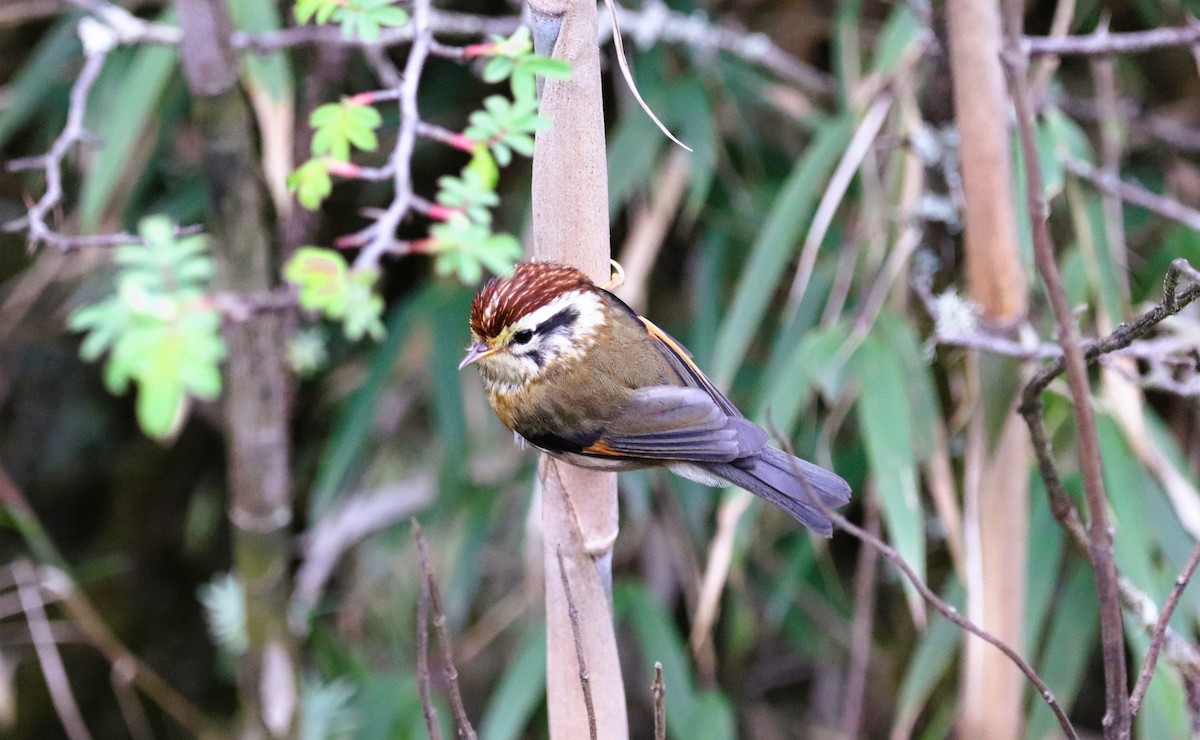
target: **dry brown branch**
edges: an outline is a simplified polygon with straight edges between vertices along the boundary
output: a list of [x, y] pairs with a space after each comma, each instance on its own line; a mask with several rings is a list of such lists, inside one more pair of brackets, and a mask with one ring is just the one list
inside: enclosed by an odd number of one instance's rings
[[1200, 26], [1191, 25], [1183, 28], [1163, 28], [1144, 31], [1122, 33], [1094, 34], [1079, 36], [1051, 37], [1027, 36], [1023, 38], [1017, 37], [1017, 46], [1012, 50], [1034, 56], [1054, 54], [1061, 56], [1075, 55], [1090, 56], [1102, 56], [1118, 54], [1143, 53], [1165, 48], [1178, 47], [1189, 47], [1200, 41]]
[[[583, 738], [591, 731], [592, 715], [606, 738], [624, 739], [628, 733], [627, 709], [611, 609], [612, 554], [620, 523], [615, 475], [559, 464], [543, 456], [538, 465], [541, 486], [542, 563], [547, 631], [547, 705], [551, 737]], [[530, 23], [536, 52], [569, 62], [572, 76], [563, 80], [544, 80], [539, 111], [551, 124], [537, 133], [532, 166], [532, 258], [565, 262], [582, 270], [599, 285], [610, 278], [610, 246], [607, 168], [599, 50], [596, 43], [597, 9], [593, 0], [529, 0]], [[554, 577], [556, 567], [566, 570], [580, 620], [579, 631], [589, 673], [590, 707], [580, 690], [573, 628], [562, 580]]]
[[1176, 608], [1200, 561], [1200, 542], [1198, 542], [1184, 567], [1175, 581], [1151, 634], [1151, 641], [1133, 691], [1130, 698], [1131, 712], [1136, 715], [1141, 705], [1154, 673], [1157, 660], [1165, 640], [1168, 623]]
[[24, 612], [37, 657], [55, 710], [66, 734], [70, 740], [90, 740], [91, 735], [84, 723], [46, 615], [39, 589], [39, 580], [32, 565], [26, 561], [20, 559], [10, 566]]
[[1173, 199], [1151, 192], [1140, 185], [1122, 180], [1113, 172], [1099, 170], [1087, 163], [1077, 159], [1069, 158], [1064, 161], [1064, 166], [1068, 171], [1092, 184], [1103, 192], [1117, 197], [1124, 201], [1144, 208], [1154, 213], [1192, 228], [1200, 230], [1200, 212]]
[[[1052, 711], [1067, 738], [1077, 740], [1078, 736], [1072, 724], [1048, 686], [1036, 671], [1011, 647], [961, 614], [956, 608], [943, 600], [922, 580], [898, 552], [877, 537], [856, 526], [839, 513], [823, 505], [810, 490], [809, 499], [817, 503], [838, 528], [845, 531], [876, 550], [895, 566], [913, 585], [925, 600], [947, 619], [959, 627], [988, 642], [1005, 654], [1023, 673]], [[790, 442], [768, 421], [768, 430], [780, 448], [789, 454], [793, 454]], [[796, 468], [795, 474], [805, 488], [809, 486], [807, 478]]]
[[154, 735], [150, 722], [138, 697], [134, 683], [135, 674], [134, 667], [124, 663], [113, 663], [110, 672], [110, 681], [120, 711], [132, 740], [152, 740]]
[[1032, 107], [1027, 83], [1028, 59], [1020, 46], [1024, 7], [1019, 0], [1005, 0], [1005, 42], [1004, 61], [1015, 111], [1025, 176], [1035, 260], [1052, 306], [1064, 359], [1073, 406], [1089, 521], [1089, 545], [1100, 605], [1101, 640], [1105, 679], [1106, 713], [1103, 721], [1106, 737], [1121, 739], [1129, 737], [1131, 721], [1126, 683], [1127, 679], [1124, 632], [1113, 548], [1113, 534], [1108, 522], [1107, 502], [1085, 358], [1075, 318], [1067, 299], [1048, 227], [1048, 211], [1038, 158]]
[[[416, 668], [419, 698], [422, 708], [428, 736], [432, 740], [441, 740], [440, 731], [436, 719], [436, 712], [431, 699], [431, 677], [428, 661], [428, 626], [430, 606], [430, 596], [429, 581], [422, 568], [417, 606], [416, 626], [417, 660]], [[418, 542], [418, 548], [422, 547], [420, 527], [416, 519], [410, 519], [414, 540]]]
[[[1061, 356], [1041, 370], [1026, 386], [1019, 410], [1029, 428], [1041, 476], [1047, 487], [1052, 513], [1068, 535], [1073, 545], [1090, 559], [1094, 553], [1091, 540], [1059, 477], [1042, 415], [1040, 395], [1053, 379], [1065, 371], [1065, 362]], [[1103, 355], [1128, 347], [1138, 338], [1200, 297], [1200, 274], [1183, 259], [1173, 262], [1164, 281], [1164, 296], [1162, 301], [1131, 323], [1123, 324], [1105, 338], [1089, 343], [1084, 354], [1086, 362], [1094, 362]], [[1167, 659], [1179, 669], [1188, 685], [1200, 684], [1200, 649], [1174, 632], [1163, 621], [1160, 630], [1157, 609], [1152, 601], [1124, 578], [1118, 578], [1116, 584], [1121, 605], [1153, 635], [1160, 634]], [[1192, 286], [1182, 291], [1177, 290], [1181, 276], [1193, 281]]]
[[563, 563], [561, 547], [556, 550], [557, 561], [568, 610], [568, 614], [571, 624], [580, 685], [586, 707], [590, 740], [597, 740], [597, 727], [595, 711], [590, 684], [590, 678], [587, 668], [580, 625], [579, 613], [571, 592], [570, 583]]
[[[842, 709], [842, 730], [846, 738], [860, 737], [868, 670], [873, 644], [872, 640], [877, 582], [877, 550], [864, 546], [859, 552], [855, 575], [854, 602], [855, 606], [851, 642], [851, 654]], [[881, 524], [879, 507], [872, 491], [868, 490], [863, 502], [865, 513], [865, 531], [873, 537], [878, 537]]]
[[414, 537], [417, 547], [420, 565], [425, 586], [442, 655], [444, 674], [457, 724], [459, 736], [471, 740], [476, 740], [476, 733], [468, 718], [458, 684], [458, 673], [453, 658], [453, 646], [437, 583], [429, 560], [419, 524], [414, 519], [412, 523]]

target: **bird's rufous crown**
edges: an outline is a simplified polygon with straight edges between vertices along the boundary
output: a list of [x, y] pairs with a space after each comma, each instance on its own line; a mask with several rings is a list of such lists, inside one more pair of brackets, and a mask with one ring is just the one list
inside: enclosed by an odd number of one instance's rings
[[493, 278], [478, 292], [472, 303], [470, 317], [471, 330], [478, 336], [485, 339], [495, 338], [506, 327], [565, 293], [593, 287], [593, 282], [581, 271], [560, 262], [534, 262], [519, 263], [510, 276]]

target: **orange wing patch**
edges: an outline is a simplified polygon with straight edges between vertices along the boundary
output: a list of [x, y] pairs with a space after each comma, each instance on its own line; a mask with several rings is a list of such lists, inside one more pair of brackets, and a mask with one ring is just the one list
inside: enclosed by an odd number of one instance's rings
[[631, 457], [626, 453], [621, 452], [612, 448], [602, 439], [580, 449], [583, 454], [611, 457]]
[[647, 329], [652, 342], [657, 343], [659, 348], [675, 368], [686, 385], [703, 389], [709, 394], [722, 410], [732, 417], [742, 417], [741, 413], [693, 361], [690, 353], [672, 337], [645, 317], [638, 316]]

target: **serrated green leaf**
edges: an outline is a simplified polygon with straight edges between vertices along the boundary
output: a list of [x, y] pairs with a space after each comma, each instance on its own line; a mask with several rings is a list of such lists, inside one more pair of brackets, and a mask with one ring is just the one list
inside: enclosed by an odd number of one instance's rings
[[[298, 24], [303, 25], [308, 23], [318, 11], [327, 6], [329, 0], [297, 0], [294, 9], [294, 16]], [[325, 21], [317, 21], [322, 24]]]
[[169, 439], [178, 431], [186, 414], [187, 399], [181, 388], [177, 378], [167, 370], [166, 372], [147, 374], [140, 379], [135, 408], [139, 426], [149, 437], [159, 440]]
[[289, 191], [294, 193], [303, 207], [310, 211], [319, 208], [324, 199], [332, 192], [333, 183], [329, 173], [328, 163], [322, 159], [313, 159], [304, 163], [287, 178], [287, 184]]
[[344, 258], [336, 251], [315, 247], [300, 247], [286, 265], [283, 272], [285, 280], [298, 288], [300, 305], [305, 309], [320, 312], [330, 317], [340, 317], [344, 311], [348, 298], [349, 284], [347, 278], [348, 268]]
[[373, 17], [376, 23], [384, 27], [401, 27], [407, 24], [409, 19], [409, 15], [403, 8], [397, 7], [386, 7], [380, 9], [374, 13]]
[[482, 72], [482, 77], [485, 82], [494, 84], [502, 81], [510, 75], [515, 66], [513, 60], [507, 57], [497, 56], [489, 60]]
[[571, 65], [564, 60], [544, 56], [532, 55], [522, 59], [519, 65], [522, 69], [540, 76], [552, 79], [565, 79], [571, 75]]

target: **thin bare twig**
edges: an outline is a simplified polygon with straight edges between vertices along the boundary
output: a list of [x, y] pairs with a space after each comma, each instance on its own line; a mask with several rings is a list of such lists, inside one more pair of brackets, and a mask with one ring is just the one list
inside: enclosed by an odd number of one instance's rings
[[1200, 27], [1189, 26], [1178, 28], [1163, 28], [1134, 32], [1055, 37], [1028, 36], [1017, 39], [1018, 46], [1016, 50], [1032, 56], [1049, 55], [1067, 56], [1071, 55], [1094, 56], [1150, 52], [1158, 49], [1176, 47], [1188, 47], [1200, 42]]
[[322, 517], [302, 539], [303, 558], [294, 580], [295, 584], [289, 608], [289, 625], [296, 635], [308, 633], [308, 616], [321, 597], [324, 587], [344, 553], [369, 536], [400, 522], [431, 500], [436, 489], [432, 473], [421, 473], [388, 487], [386, 491], [379, 491], [347, 497], [333, 511]]
[[[1078, 736], [1068, 717], [1043, 679], [1016, 651], [1001, 640], [960, 614], [957, 608], [942, 600], [917, 574], [898, 552], [879, 538], [853, 524], [838, 512], [826, 506], [811, 489], [808, 479], [793, 462], [793, 472], [806, 491], [808, 499], [820, 507], [835, 525], [875, 549], [903, 573], [927, 602], [952, 623], [991, 644], [1007, 656], [1027, 678], [1054, 714], [1067, 738], [1077, 740]], [[789, 455], [793, 455], [791, 444], [768, 419], [768, 430], [779, 446]]]
[[1006, 0], [1003, 5], [1005, 17], [1004, 66], [1014, 107], [1025, 174], [1029, 213], [1036, 264], [1045, 284], [1055, 318], [1073, 404], [1080, 458], [1089, 517], [1089, 545], [1099, 600], [1102, 651], [1106, 691], [1106, 714], [1103, 722], [1106, 736], [1121, 739], [1129, 737], [1131, 720], [1126, 684], [1127, 678], [1124, 633], [1113, 549], [1113, 535], [1108, 523], [1107, 502], [1084, 352], [1075, 318], [1067, 299], [1048, 226], [1048, 210], [1040, 170], [1027, 77], [1028, 59], [1021, 46], [1023, 6], [1020, 0]]
[[665, 740], [666, 734], [665, 696], [666, 692], [662, 666], [661, 662], [655, 661], [655, 676], [652, 688], [654, 727], [654, 740]]
[[660, 0], [646, 0], [639, 11], [616, 6], [616, 14], [620, 28], [642, 49], [661, 42], [681, 44], [698, 53], [722, 51], [763, 67], [785, 81], [792, 83], [809, 94], [828, 95], [836, 91], [836, 83], [832, 76], [813, 67], [784, 52], [765, 33], [748, 33], [715, 23], [702, 13], [685, 14], [673, 12]]
[[906, 576], [927, 602], [952, 623], [989, 643], [1005, 654], [1022, 672], [1036, 689], [1055, 715], [1065, 735], [1069, 738], [1078, 738], [1077, 734], [1053, 693], [1037, 673], [1013, 648], [961, 615], [955, 607], [945, 602], [930, 589], [895, 550], [881, 540], [858, 527], [833, 510], [826, 510], [835, 525], [876, 549]]
[[[855, 574], [855, 608], [852, 631], [850, 665], [848, 669], [842, 716], [842, 730], [846, 738], [860, 737], [867, 676], [871, 652], [877, 578], [877, 549], [864, 546], [860, 551]], [[880, 526], [880, 511], [876, 500], [869, 491], [864, 500], [866, 532], [873, 537], [878, 537]]]
[[10, 566], [25, 614], [35, 649], [54, 708], [67, 735], [72, 740], [90, 740], [91, 736], [84, 722], [70, 686], [69, 680], [50, 627], [39, 591], [39, 580], [31, 564], [20, 559]]
[[9, 169], [25, 169], [36, 168], [45, 171], [46, 191], [28, 210], [25, 216], [3, 224], [3, 231], [28, 230], [28, 242], [31, 248], [43, 243], [51, 244], [63, 250], [75, 245], [70, 237], [60, 234], [47, 223], [47, 217], [62, 201], [63, 162], [74, 146], [87, 138], [84, 123], [88, 97], [116, 40], [101, 24], [93, 22], [89, 25], [80, 24], [80, 34], [85, 43], [85, 63], [70, 90], [66, 124], [45, 155], [37, 158], [10, 163]]
[[[1142, 100], [1127, 98], [1117, 101], [1117, 114], [1131, 134], [1159, 141], [1175, 149], [1190, 152], [1200, 151], [1200, 130], [1186, 124], [1173, 117], [1144, 112], [1141, 108]], [[1106, 117], [1099, 104], [1089, 99], [1064, 95], [1053, 98], [1053, 102], [1069, 115], [1075, 118], [1101, 123]]]
[[154, 736], [149, 720], [137, 694], [135, 685], [136, 667], [131, 665], [126, 661], [114, 662], [110, 671], [110, 682], [122, 717], [133, 740], [152, 740]]
[[1177, 578], [1167, 599], [1163, 606], [1151, 635], [1151, 642], [1133, 691], [1130, 698], [1131, 712], [1136, 715], [1141, 705], [1155, 670], [1155, 666], [1164, 642], [1168, 623], [1179, 603], [1182, 595], [1200, 562], [1200, 541], [1194, 548], [1187, 562]]
[[590, 740], [597, 740], [598, 730], [593, 700], [590, 685], [590, 678], [587, 668], [584, 652], [578, 611], [573, 598], [568, 577], [565, 568], [560, 545], [556, 553], [563, 588], [568, 607], [568, 612], [571, 623], [579, 673], [579, 677], [588, 719]]
[[1063, 162], [1065, 169], [1095, 186], [1103, 192], [1194, 229], [1200, 230], [1200, 211], [1189, 207], [1176, 200], [1154, 193], [1140, 185], [1123, 180], [1111, 172], [1102, 171], [1081, 160], [1069, 158]]
[[477, 735], [467, 716], [458, 683], [458, 675], [453, 658], [453, 646], [445, 615], [442, 606], [439, 589], [430, 564], [420, 526], [414, 519], [412, 523], [414, 538], [417, 546], [421, 570], [428, 590], [429, 604], [432, 610], [434, 627], [437, 631], [444, 664], [443, 668], [458, 729], [459, 736], [471, 740], [476, 740]]
[[[436, 710], [432, 704], [430, 687], [431, 679], [428, 662], [428, 627], [430, 603], [429, 579], [425, 577], [423, 570], [419, 591], [416, 623], [417, 659], [417, 671], [418, 691], [428, 735], [431, 740], [441, 740], [440, 731], [436, 721]], [[420, 527], [415, 517], [410, 520], [414, 538], [418, 543], [418, 548], [422, 547]]]
[[420, 120], [417, 97], [422, 72], [429, 55], [433, 36], [431, 25], [431, 0], [414, 0], [411, 26], [413, 40], [399, 89], [400, 126], [395, 146], [389, 159], [389, 165], [392, 169], [394, 194], [392, 202], [379, 219], [358, 233], [367, 241], [354, 262], [354, 269], [372, 268], [390, 250], [396, 238], [396, 229], [412, 207], [413, 189], [411, 174], [412, 156]]

